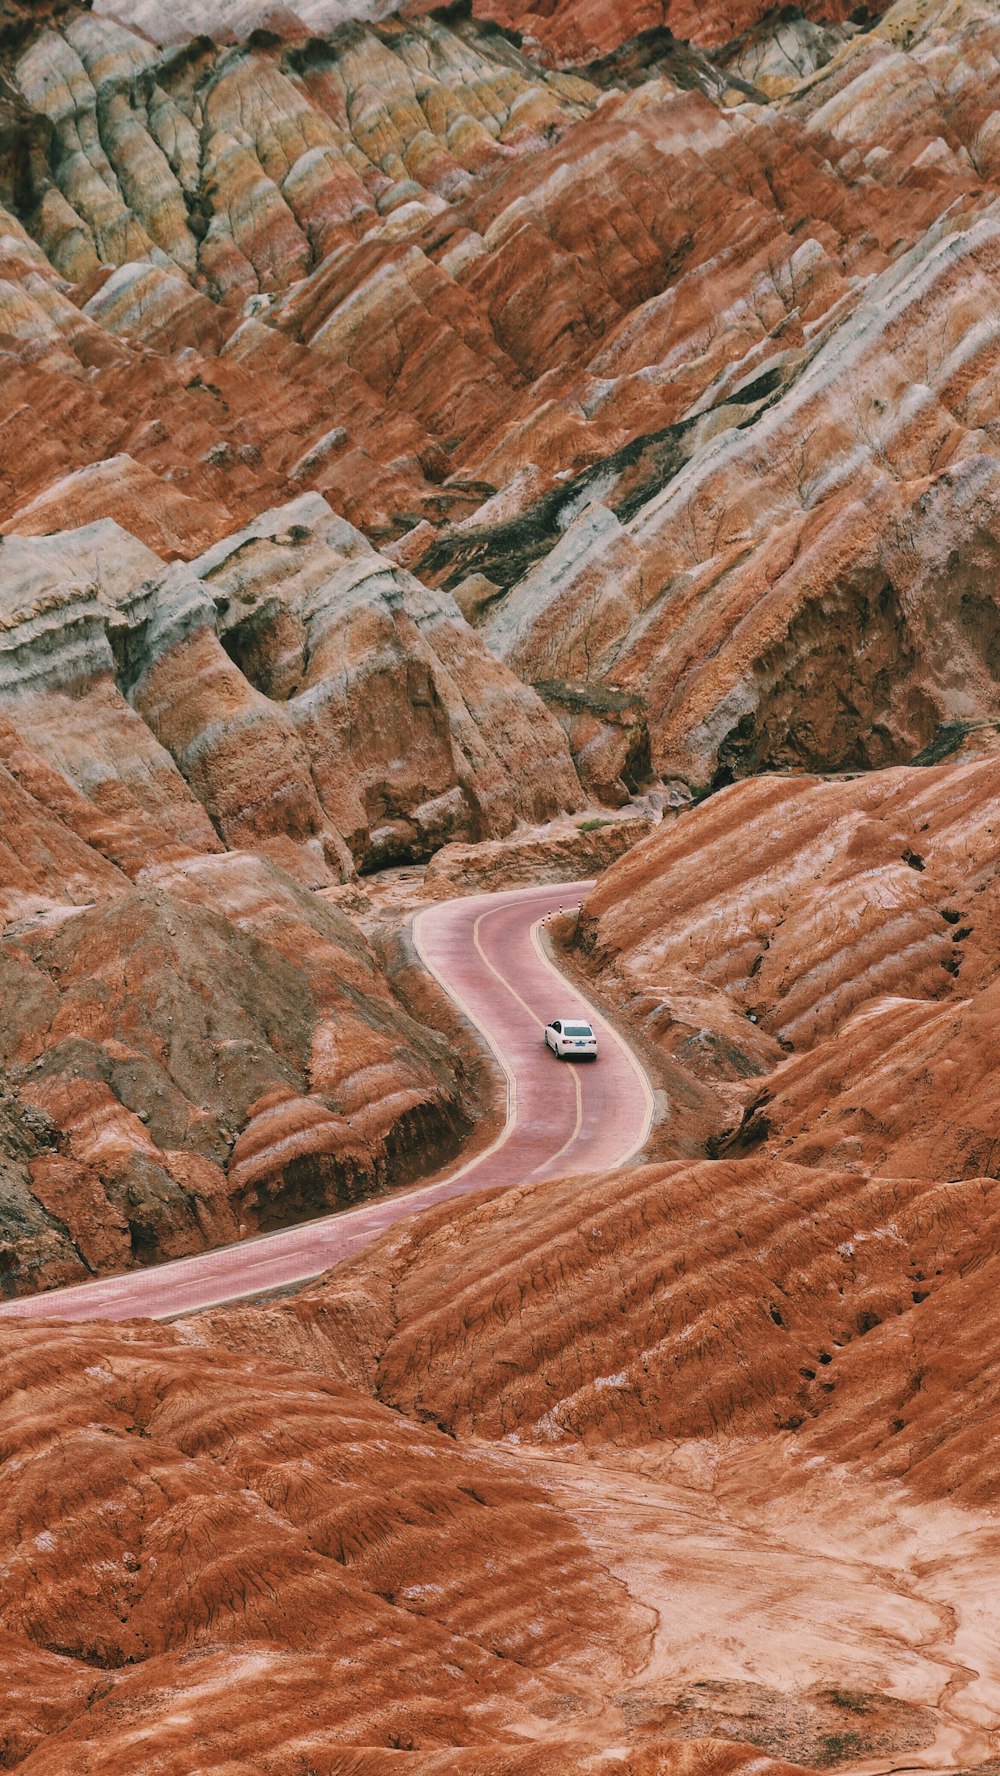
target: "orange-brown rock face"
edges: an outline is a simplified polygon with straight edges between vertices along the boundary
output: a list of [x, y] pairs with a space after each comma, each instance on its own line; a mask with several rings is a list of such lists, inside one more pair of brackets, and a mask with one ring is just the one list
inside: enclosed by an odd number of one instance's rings
[[[344, 26], [340, 7], [324, 23], [335, 38], [217, 56], [197, 34], [214, 20], [168, 8], [171, 40], [189, 33], [203, 45], [192, 56], [153, 48], [158, 23], [138, 7], [127, 20], [82, 15], [36, 36], [11, 71], [18, 102], [0, 201], [19, 210], [5, 218], [0, 332], [13, 369], [4, 442], [3, 516], [74, 507], [97, 497], [78, 471], [120, 454], [167, 484], [149, 493], [150, 522], [171, 535], [183, 510], [197, 531], [218, 509], [241, 521], [305, 485], [327, 491], [345, 514], [386, 540], [427, 519], [474, 510], [485, 490], [462, 473], [456, 451], [464, 434], [503, 410], [521, 376], [494, 336], [492, 320], [439, 260], [477, 238], [450, 208], [589, 111], [596, 96], [584, 81], [545, 74], [499, 39], [493, 47], [431, 23]], [[275, 299], [293, 283], [298, 296], [280, 324]], [[252, 25], [249, 6], [231, 24]]]
[[[465, 1204], [457, 1214], [429, 1213], [288, 1307], [271, 1308], [255, 1322], [278, 1354], [322, 1366], [349, 1360], [356, 1302], [368, 1302], [370, 1348], [354, 1374], [382, 1399], [461, 1436], [624, 1449], [684, 1439], [743, 1437], [762, 1440], [791, 1429], [802, 1443], [846, 1456], [875, 1452], [884, 1473], [906, 1474], [916, 1446], [927, 1459], [927, 1472], [909, 1477], [934, 1494], [961, 1492], [971, 1503], [988, 1500], [996, 1487], [995, 1330], [986, 1331], [990, 1288], [968, 1331], [953, 1348], [938, 1344], [947, 1313], [966, 1313], [972, 1268], [992, 1264], [999, 1188], [990, 1177], [949, 1184], [790, 1165], [759, 1151], [754, 1157], [648, 1166], [589, 1180], [583, 1205], [579, 1181], [533, 1186]], [[958, 1389], [970, 1382], [977, 1362], [983, 1379], [974, 1426], [944, 1404], [952, 1361]], [[925, 1377], [896, 1425], [915, 1368]]]
[[406, 1014], [348, 921], [261, 857], [233, 854], [179, 864], [135, 889], [124, 880], [111, 898], [16, 927], [3, 949], [4, 1013], [0, 1057], [19, 1082], [20, 1106], [33, 1116], [33, 1142], [4, 1211], [3, 1292], [10, 1293], [187, 1253], [336, 1207], [392, 1178], [404, 1177], [455, 1145], [462, 1122], [455, 1063], [444, 1042]]
[[480, 0], [447, 9], [377, 0], [102, 0], [0, 4], [0, 1291], [13, 1295], [188, 1253], [341, 1207], [455, 1154], [477, 1106], [459, 1047], [426, 1026], [398, 932], [380, 956], [349, 919], [355, 873], [426, 860], [431, 893], [544, 872], [577, 876], [619, 848], [584, 800], [666, 819], [602, 875], [568, 938], [574, 962], [664, 1065], [655, 1162], [453, 1202], [397, 1230], [299, 1295], [160, 1326], [17, 1326], [0, 1331], [0, 1764], [36, 1776], [580, 1776], [790, 1776], [796, 1766], [994, 1770], [1000, 1707], [997, 1264], [998, 744], [1000, 27], [980, 0], [882, 5]]
[[[446, 840], [498, 837], [521, 820], [542, 820], [583, 800], [563, 731], [538, 698], [487, 651], [446, 594], [435, 593], [377, 552], [319, 496], [306, 495], [220, 542], [190, 564], [166, 569], [150, 549], [108, 521], [36, 539], [9, 536], [3, 546], [5, 632], [0, 690], [9, 733], [40, 760], [20, 758], [20, 767], [39, 792], [68, 809], [73, 783], [92, 801], [97, 751], [104, 770], [136, 780], [150, 827], [166, 801], [183, 805], [182, 820], [196, 849], [260, 845], [317, 887], [354, 868], [427, 855]], [[151, 831], [136, 847], [141, 867], [163, 852], [164, 834]], [[112, 792], [98, 779], [97, 795], [108, 802]], [[148, 777], [164, 785], [158, 799]]]
[[[523, 1187], [425, 1215], [290, 1303], [207, 1316], [206, 1333], [232, 1348], [344, 1376], [412, 1418], [503, 1449], [550, 1485], [608, 1568], [659, 1615], [644, 1657], [616, 1699], [636, 1733], [721, 1731], [823, 1763], [858, 1764], [873, 1747], [935, 1758], [964, 1743], [974, 1764], [990, 1753], [999, 1692], [987, 1651], [996, 1627], [997, 1338], [992, 1303], [998, 1184], [991, 1176], [953, 1182], [788, 1163], [759, 1146], [752, 1156], [644, 1166], [616, 1174]], [[959, 1667], [965, 1681], [942, 1699], [939, 1677]]]
[[828, 781], [768, 777], [730, 787], [639, 846], [608, 871], [583, 908], [580, 939], [584, 952], [650, 1037], [702, 1076], [744, 1081], [733, 1092], [736, 1150], [764, 1141], [769, 1152], [795, 1161], [905, 1177], [970, 1178], [993, 1173], [1000, 1132], [986, 1029], [994, 1014], [1000, 965], [994, 914], [1000, 846], [1000, 775], [996, 755]]
[[[619, 48], [628, 39], [665, 28], [677, 38], [708, 47], [727, 45], [759, 22], [762, 8], [753, 0], [729, 0], [723, 5], [698, 5], [689, 0], [631, 0], [625, 5], [609, 6], [605, 0], [571, 0], [565, 5], [522, 5], [519, 0], [474, 0], [474, 13], [520, 33], [525, 45], [562, 65], [598, 58]], [[817, 0], [803, 9], [810, 19], [842, 22], [853, 9], [843, 0]]]
[[603, 1573], [574, 1522], [518, 1461], [470, 1451], [332, 1380], [201, 1342], [195, 1329], [43, 1329], [3, 1331], [0, 1443], [4, 1472], [1, 1632], [5, 1663], [4, 1757], [24, 1773], [112, 1772], [133, 1749], [152, 1776], [181, 1776], [192, 1769], [376, 1773], [394, 1768], [535, 1776], [569, 1776], [586, 1749], [594, 1770], [625, 1770], [631, 1776], [726, 1776], [762, 1762], [751, 1747], [711, 1746], [616, 1745], [601, 1716], [617, 1681], [626, 1680], [645, 1639], [645, 1622], [622, 1587]]
[[185, 563], [170, 565], [109, 519], [41, 536], [9, 534], [0, 546], [0, 891], [6, 988], [0, 1052], [28, 1107], [47, 1118], [52, 1152], [32, 1161], [31, 1210], [12, 1204], [4, 1291], [174, 1256], [328, 1208], [426, 1166], [454, 1147], [462, 1120], [456, 1059], [434, 1035], [408, 1017], [345, 918], [310, 895], [364, 867], [426, 856], [449, 840], [480, 840], [582, 802], [564, 732], [535, 693], [485, 650], [447, 594], [432, 591], [373, 548], [318, 495], [304, 495]]
[[[936, 722], [996, 714], [993, 404], [995, 17], [975, 5], [846, 19], [837, 3], [798, 18], [737, 8], [504, 7], [502, 24], [526, 32], [521, 48], [483, 17], [344, 18], [323, 0], [285, 11], [195, 2], [180, 10], [148, 4], [70, 16], [40, 32], [12, 58], [11, 139], [0, 177], [4, 271], [0, 300], [7, 408], [0, 446], [0, 522], [23, 531], [114, 515], [164, 555], [183, 557], [304, 490], [312, 490], [422, 575], [453, 589], [494, 652], [543, 692], [565, 727], [589, 788], [614, 802], [648, 770], [700, 785], [773, 765], [848, 769], [903, 761], [931, 740]], [[612, 710], [616, 696], [634, 712], [629, 736]]]

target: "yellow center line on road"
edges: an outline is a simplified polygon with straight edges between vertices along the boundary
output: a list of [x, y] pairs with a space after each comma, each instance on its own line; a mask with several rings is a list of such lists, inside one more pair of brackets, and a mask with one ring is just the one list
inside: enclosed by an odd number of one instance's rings
[[583, 1098], [580, 1074], [574, 1066], [572, 1076], [576, 1099], [576, 1116], [573, 1131], [567, 1140], [557, 1152], [534, 1169], [529, 1176], [533, 1177], [546, 1168], [555, 1164], [575, 1143], [580, 1133], [583, 1119]]
[[434, 908], [424, 908], [415, 916], [411, 929], [412, 940], [421, 964], [479, 1033], [490, 1050], [504, 1076], [506, 1088], [506, 1113], [504, 1126], [493, 1142], [482, 1152], [476, 1155], [455, 1171], [447, 1174], [447, 1183], [453, 1183], [501, 1149], [514, 1133], [517, 1117], [517, 1081], [501, 1050], [479, 1018], [456, 988], [449, 983], [428, 957], [421, 941], [421, 928], [424, 920]]
[[[361, 1203], [348, 1210], [275, 1232], [255, 1234], [209, 1252], [115, 1279], [100, 1279], [35, 1296], [0, 1303], [0, 1316], [61, 1318], [60, 1307], [94, 1303], [94, 1318], [103, 1317], [108, 1308], [130, 1305], [131, 1313], [168, 1321], [189, 1312], [254, 1298], [270, 1292], [267, 1283], [240, 1289], [239, 1275], [264, 1270], [283, 1257], [310, 1266], [270, 1288], [310, 1282], [337, 1262], [336, 1252], [315, 1251], [300, 1254], [294, 1249], [307, 1227], [334, 1224], [343, 1244], [357, 1243], [386, 1230], [372, 1221], [372, 1204]], [[478, 1016], [427, 956], [420, 939], [423, 918], [439, 909], [430, 906], [420, 911], [413, 923], [413, 943], [422, 964], [487, 1043], [507, 1083], [507, 1112], [504, 1127], [489, 1147], [434, 1183], [418, 1183], [393, 1193], [384, 1206], [396, 1222], [401, 1202], [415, 1209], [440, 1199], [440, 1194], [503, 1147], [515, 1131], [517, 1116], [517, 1082], [508, 1062]], [[614, 1164], [622, 1166], [643, 1149], [652, 1121], [654, 1101], [646, 1076], [628, 1045], [588, 1006], [588, 1015], [622, 1051], [643, 1093], [648, 1114], [640, 1137]], [[544, 1029], [543, 1021], [484, 953], [479, 934], [485, 919], [509, 909], [510, 900], [489, 908], [475, 921], [474, 944], [485, 966], [521, 1006], [535, 1025]], [[568, 982], [541, 948], [538, 933], [546, 914], [529, 928], [530, 941], [553, 984], [565, 991]], [[577, 1116], [572, 1136], [543, 1167], [554, 1165], [580, 1137], [583, 1105], [580, 1075], [573, 1069]], [[166, 1286], [176, 1287], [179, 1295], [196, 1295], [189, 1308], [152, 1305]], [[345, 1234], [344, 1229], [361, 1222], [360, 1230]], [[207, 1267], [214, 1259], [219, 1263], [214, 1275]], [[204, 1290], [208, 1280], [218, 1292]], [[575, 987], [574, 997], [588, 1004]], [[574, 884], [578, 892], [591, 884]], [[258, 1245], [265, 1251], [249, 1256]]]
[[[640, 1153], [648, 1140], [655, 1116], [655, 1099], [645, 1072], [630, 1046], [587, 1001], [577, 989], [576, 996], [586, 1007], [592, 1026], [603, 1032], [624, 1056], [641, 1089], [646, 1112], [642, 1131], [629, 1150], [607, 1169], [617, 1169], [627, 1164]], [[535, 921], [530, 930], [530, 939], [539, 959], [558, 983], [565, 987], [565, 978], [546, 953], [540, 941], [539, 932], [546, 919], [542, 917]], [[555, 1157], [559, 1159], [566, 1150], [565, 1146]]]
[[545, 1026], [543, 1020], [523, 998], [511, 983], [490, 960], [483, 949], [479, 937], [480, 929], [484, 920], [507, 908], [496, 908], [487, 910], [476, 919], [473, 929], [473, 937], [474, 947], [487, 968], [506, 989], [522, 1008], [533, 1022], [544, 1030]]
[[[507, 1084], [507, 1113], [504, 1128], [490, 1146], [448, 1177], [449, 1183], [460, 1178], [502, 1148], [515, 1132], [517, 1117], [517, 1090], [516, 1079], [499, 1047], [480, 1020], [451, 984], [447, 983], [429, 959], [421, 942], [420, 929], [423, 919], [432, 909], [421, 910], [413, 921], [412, 936], [419, 959], [483, 1037], [504, 1073]], [[544, 1031], [543, 1020], [485, 953], [480, 937], [483, 922], [510, 909], [508, 901], [501, 905], [485, 909], [475, 920], [472, 933], [474, 947], [485, 967], [521, 1007], [535, 1025]], [[577, 1138], [582, 1124], [583, 1106], [579, 1077], [574, 1075], [576, 1098], [576, 1120], [573, 1134], [554, 1157], [559, 1158]], [[555, 973], [537, 942], [535, 932], [539, 919], [529, 932], [535, 947], [549, 971]], [[551, 1164], [553, 1160], [546, 1160], [543, 1165]]]
[[[576, 1115], [573, 1131], [561, 1148], [553, 1155], [536, 1167], [530, 1175], [535, 1177], [538, 1172], [555, 1163], [574, 1145], [580, 1133], [583, 1119], [583, 1097], [580, 1073], [574, 1068], [572, 1074], [576, 1103]], [[545, 920], [544, 916], [533, 923], [529, 933], [532, 944], [542, 961], [548, 963], [537, 934]]]

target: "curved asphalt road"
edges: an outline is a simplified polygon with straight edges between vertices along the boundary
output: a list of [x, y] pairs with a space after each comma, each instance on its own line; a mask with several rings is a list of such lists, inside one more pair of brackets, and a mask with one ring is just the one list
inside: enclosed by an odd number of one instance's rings
[[[614, 1168], [641, 1152], [652, 1122], [653, 1098], [646, 1076], [626, 1045], [544, 956], [538, 933], [544, 919], [564, 906], [574, 907], [591, 884], [582, 882], [558, 888], [542, 887], [460, 899], [424, 908], [414, 920], [414, 938], [420, 958], [490, 1045], [507, 1079], [507, 1114], [504, 1128], [492, 1145], [436, 1183], [414, 1187], [337, 1214], [160, 1266], [0, 1304], [0, 1315], [69, 1320], [170, 1317], [310, 1280], [376, 1238], [386, 1227], [433, 1204], [474, 1191]], [[596, 1065], [560, 1063], [543, 1044], [543, 1027], [552, 1017], [583, 1014], [598, 1030], [600, 1054]]]

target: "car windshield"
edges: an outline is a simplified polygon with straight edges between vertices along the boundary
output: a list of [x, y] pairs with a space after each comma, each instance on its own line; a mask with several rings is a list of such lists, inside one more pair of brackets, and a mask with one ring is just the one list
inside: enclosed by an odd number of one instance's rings
[[570, 1037], [581, 1038], [587, 1038], [592, 1037], [593, 1033], [591, 1027], [587, 1024], [566, 1024], [564, 1027], [564, 1034]]

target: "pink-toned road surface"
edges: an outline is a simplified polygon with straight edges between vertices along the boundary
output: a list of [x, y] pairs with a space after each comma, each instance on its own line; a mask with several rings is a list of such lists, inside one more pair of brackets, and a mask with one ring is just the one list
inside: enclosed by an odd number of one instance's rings
[[[390, 1225], [433, 1204], [473, 1192], [553, 1177], [591, 1173], [620, 1166], [641, 1151], [651, 1127], [654, 1100], [646, 1076], [628, 1047], [555, 968], [543, 951], [539, 933], [547, 916], [577, 905], [589, 881], [557, 888], [543, 887], [459, 899], [423, 909], [414, 920], [414, 940], [420, 957], [490, 1047], [507, 1080], [507, 1112], [503, 1130], [489, 1147], [435, 1183], [411, 1188], [340, 1213], [189, 1258], [0, 1305], [0, 1315], [77, 1320], [143, 1317], [166, 1318], [310, 1280], [369, 1243]], [[551, 1019], [568, 1015], [588, 1017], [599, 1036], [597, 1063], [561, 1063], [544, 1045], [543, 1028]]]

